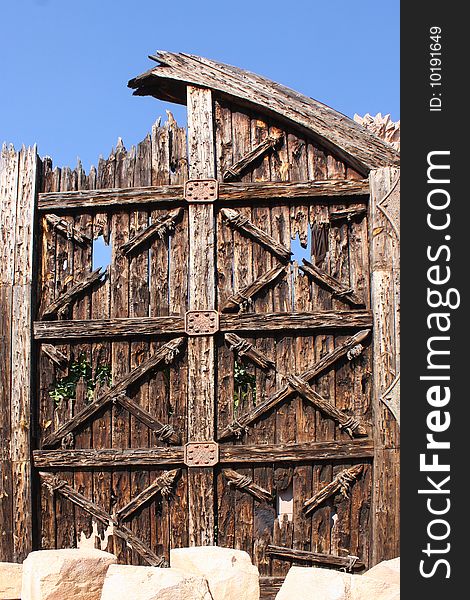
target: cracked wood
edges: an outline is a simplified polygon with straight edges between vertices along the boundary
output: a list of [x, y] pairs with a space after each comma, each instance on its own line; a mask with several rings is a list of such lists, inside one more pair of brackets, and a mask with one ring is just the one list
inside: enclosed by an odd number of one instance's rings
[[360, 475], [363, 470], [363, 465], [356, 465], [348, 469], [342, 471], [328, 484], [313, 496], [304, 502], [303, 506], [303, 510], [307, 515], [314, 510], [326, 500], [337, 492], [340, 491], [344, 498], [348, 498], [351, 485]]
[[345, 301], [354, 306], [364, 306], [364, 301], [355, 294], [354, 290], [346, 286], [330, 275], [322, 269], [314, 265], [306, 259], [303, 259], [303, 265], [299, 265], [301, 270], [332, 292], [333, 297]]
[[249, 284], [228, 297], [221, 307], [221, 312], [228, 312], [239, 309], [240, 311], [244, 311], [250, 303], [252, 298], [262, 290], [262, 289], [276, 281], [281, 275], [285, 275], [286, 271], [286, 266], [277, 266], [265, 273]]
[[140, 249], [144, 246], [149, 244], [156, 237], [163, 239], [164, 236], [173, 232], [178, 219], [180, 219], [183, 213], [183, 209], [180, 207], [171, 211], [167, 214], [158, 218], [156, 222], [148, 226], [148, 227], [125, 243], [120, 246], [120, 249], [126, 256]]
[[60, 316], [66, 309], [70, 305], [81, 295], [85, 293], [90, 288], [99, 281], [104, 281], [107, 276], [107, 271], [101, 272], [101, 267], [92, 272], [87, 274], [84, 278], [78, 281], [45, 308], [42, 314], [42, 318], [52, 317], [57, 314]]
[[280, 259], [284, 261], [289, 261], [292, 254], [293, 253], [270, 235], [255, 225], [246, 217], [234, 209], [222, 208], [221, 212], [223, 216], [232, 228], [235, 228], [261, 244]]

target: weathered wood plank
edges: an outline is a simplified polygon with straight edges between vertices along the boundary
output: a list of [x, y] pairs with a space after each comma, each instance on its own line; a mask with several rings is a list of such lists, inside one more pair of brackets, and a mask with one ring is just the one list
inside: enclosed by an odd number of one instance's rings
[[18, 162], [18, 191], [15, 221], [14, 266], [12, 297], [11, 355], [11, 449], [13, 492], [13, 513], [14, 517], [13, 538], [13, 559], [18, 562], [22, 561], [32, 549], [33, 516], [31, 490], [30, 438], [31, 424], [32, 341], [31, 324], [32, 319], [33, 293], [36, 285], [33, 264], [33, 257], [35, 230], [35, 210], [38, 175], [38, 159], [35, 147], [20, 150]]
[[[214, 439], [215, 373], [215, 345], [213, 335], [188, 338], [188, 441], [209, 440]], [[189, 310], [215, 310], [215, 232], [214, 207], [210, 204], [189, 204]], [[211, 90], [187, 86], [189, 178], [194, 179], [215, 178], [215, 160], [213, 138], [213, 104]], [[193, 468], [188, 470], [189, 545], [210, 545], [214, 543], [214, 495], [213, 472], [212, 468], [198, 469]]]
[[248, 152], [234, 164], [226, 169], [223, 174], [223, 179], [225, 182], [237, 179], [245, 171], [258, 160], [268, 152], [275, 147], [282, 144], [285, 139], [281, 136], [279, 137], [268, 137]]
[[399, 351], [400, 329], [399, 306], [399, 236], [400, 232], [399, 213], [399, 170], [392, 168], [384, 168], [370, 173], [371, 197], [369, 224], [371, 284], [371, 305], [374, 317], [373, 359], [373, 381], [372, 396], [374, 437], [377, 450], [373, 466], [373, 483], [371, 515], [372, 523], [372, 535], [371, 560], [372, 565], [397, 555], [399, 551], [399, 499], [400, 495], [399, 480], [399, 424], [398, 420], [400, 366]]
[[151, 336], [180, 334], [184, 332], [184, 318], [177, 316], [166, 316], [162, 317], [131, 317], [127, 318], [57, 321], [34, 322], [34, 335], [36, 340], [102, 338]]
[[281, 275], [285, 275], [286, 271], [286, 266], [277, 266], [263, 274], [252, 282], [238, 290], [233, 294], [221, 305], [220, 310], [223, 312], [228, 312], [236, 310], [243, 312], [252, 304], [253, 298], [255, 296], [268, 286], [273, 284]]
[[267, 331], [286, 330], [329, 330], [353, 328], [372, 327], [371, 311], [363, 310], [354, 311], [323, 311], [308, 313], [276, 312], [278, 313], [242, 314], [234, 315], [224, 314], [220, 315], [220, 328], [222, 332], [235, 331], [258, 331], [263, 330]]
[[292, 252], [267, 233], [256, 226], [245, 216], [238, 211], [231, 209], [224, 208], [220, 210], [224, 217], [232, 228], [235, 228], [261, 244], [280, 259], [286, 261], [290, 259]]
[[131, 254], [152, 241], [156, 237], [162, 238], [166, 235], [173, 232], [177, 221], [181, 216], [184, 210], [180, 207], [171, 211], [165, 216], [160, 216], [158, 220], [147, 227], [142, 231], [133, 237], [127, 242], [120, 247], [121, 251], [126, 255]]
[[364, 306], [365, 302], [355, 293], [353, 289], [349, 288], [330, 275], [325, 271], [303, 258], [303, 265], [300, 265], [300, 269], [331, 291], [334, 297], [345, 301], [354, 306]]
[[11, 383], [12, 373], [11, 368], [13, 292], [16, 218], [18, 187], [18, 167], [19, 155], [12, 146], [3, 145], [0, 157], [0, 341], [0, 436], [2, 441], [0, 451], [1, 470], [2, 476], [0, 480], [0, 561], [14, 561], [14, 546], [13, 542], [14, 526], [13, 495], [14, 483], [12, 477], [11, 448]]
[[[263, 182], [219, 183], [219, 202], [234, 201], [258, 202], [263, 200], [309, 198], [327, 201], [331, 198], [357, 196], [364, 196], [369, 194], [369, 184], [367, 179], [356, 181], [344, 180], [325, 180], [298, 182]], [[148, 204], [184, 204], [184, 188], [181, 184], [125, 188], [114, 188], [94, 190], [82, 190], [78, 192], [48, 192], [39, 194], [38, 209], [44, 212], [85, 208], [90, 210], [123, 205]]]
[[365, 566], [363, 562], [356, 560], [352, 560], [346, 556], [337, 556], [329, 554], [324, 554], [298, 550], [278, 546], [270, 545], [267, 549], [268, 555], [285, 558], [287, 560], [306, 562], [326, 566], [342, 567], [348, 570], [357, 571], [363, 570]]
[[190, 54], [160, 51], [151, 58], [160, 64], [156, 67], [131, 80], [128, 85], [135, 90], [136, 95], [151, 95], [167, 101], [185, 103], [186, 99], [181, 91], [185, 84], [207, 87], [222, 95], [233, 99], [237, 105], [246, 104], [260, 113], [271, 115], [308, 134], [346, 161], [354, 168], [362, 172], [382, 166], [397, 164], [399, 159], [398, 154], [391, 146], [369, 132], [350, 119], [319, 102], [263, 77], [232, 66]]
[[[236, 445], [224, 445], [220, 447], [220, 463], [225, 464], [252, 463], [271, 463], [281, 461], [287, 462], [328, 461], [339, 460], [347, 458], [371, 458], [375, 454], [372, 440], [351, 440], [345, 442], [341, 441], [282, 444]], [[184, 449], [180, 447], [168, 447], [161, 446], [148, 449], [138, 449], [120, 450], [116, 449], [84, 450], [33, 450], [34, 466], [42, 468], [58, 468], [66, 466], [73, 468], [79, 468], [134, 465], [148, 465], [152, 464], [171, 465], [182, 465], [184, 458]]]

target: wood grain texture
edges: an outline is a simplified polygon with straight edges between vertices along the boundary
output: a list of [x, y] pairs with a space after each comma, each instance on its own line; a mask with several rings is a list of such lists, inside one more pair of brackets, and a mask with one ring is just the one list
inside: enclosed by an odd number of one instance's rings
[[[215, 374], [215, 344], [212, 336], [188, 338], [188, 441], [212, 440], [214, 436]], [[210, 204], [190, 204], [189, 209], [189, 310], [215, 310], [215, 234], [214, 207]], [[188, 118], [188, 143], [189, 177], [193, 179], [214, 178], [215, 168], [212, 95], [210, 90], [188, 86], [187, 92]], [[214, 543], [214, 530], [215, 526], [213, 472], [211, 468], [191, 469], [188, 472], [189, 545], [210, 545]]]
[[161, 99], [185, 103], [186, 99], [179, 90], [185, 84], [207, 87], [235, 99], [239, 103], [246, 103], [259, 112], [285, 120], [292, 126], [302, 129], [346, 161], [357, 170], [364, 172], [381, 166], [398, 164], [398, 155], [393, 148], [350, 119], [323, 104], [264, 78], [237, 68], [190, 54], [165, 52], [160, 51], [153, 59], [159, 63], [157, 67], [131, 80], [128, 85], [139, 95], [152, 95]]
[[5, 505], [6, 531], [11, 533], [6, 541], [12, 548], [7, 552], [15, 562], [21, 562], [32, 548], [33, 507], [32, 503], [30, 450], [32, 425], [31, 418], [32, 344], [31, 324], [34, 310], [33, 291], [36, 285], [33, 258], [35, 247], [35, 208], [39, 170], [39, 162], [35, 145], [16, 153], [12, 147], [8, 150], [3, 147], [0, 168], [0, 199], [2, 235], [2, 264], [0, 268], [0, 278], [2, 307], [6, 312], [2, 318], [2, 328], [8, 336], [5, 349], [10, 353], [3, 357], [1, 367], [5, 369], [4, 382], [8, 387], [3, 390], [1, 411], [7, 413], [0, 422], [1, 431], [7, 433], [6, 438], [10, 451], [6, 457], [2, 451], [2, 467], [7, 463], [5, 483], [11, 494], [11, 500], [7, 500]]
[[[345, 199], [354, 200], [356, 196], [369, 195], [369, 184], [367, 179], [353, 181], [344, 179], [342, 180], [329, 180], [290, 182], [257, 182], [219, 183], [219, 203], [242, 201], [249, 202], [270, 201], [274, 199], [311, 199], [318, 202], [332, 201], [338, 197]], [[168, 206], [173, 204], [180, 205], [184, 204], [184, 186], [176, 184], [172, 185], [164, 184], [141, 187], [100, 189], [62, 192], [46, 192], [39, 194], [38, 209], [42, 212], [83, 208], [94, 210], [122, 205], [157, 205]]]
[[373, 469], [372, 520], [372, 534], [371, 563], [375, 564], [399, 554], [399, 425], [391, 411], [384, 403], [384, 394], [394, 382], [398, 381], [400, 375], [399, 346], [399, 222], [396, 215], [398, 199], [392, 197], [394, 187], [400, 175], [397, 169], [385, 168], [372, 172], [370, 176], [371, 194], [369, 235], [370, 239], [371, 294], [371, 304], [374, 316], [374, 357], [372, 398], [375, 442], [377, 449]]

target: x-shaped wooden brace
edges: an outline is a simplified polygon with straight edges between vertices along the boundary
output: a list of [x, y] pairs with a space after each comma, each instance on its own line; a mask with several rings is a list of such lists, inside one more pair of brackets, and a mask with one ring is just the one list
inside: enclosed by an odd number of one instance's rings
[[139, 381], [150, 371], [157, 367], [161, 363], [170, 364], [180, 352], [185, 339], [180, 337], [172, 340], [160, 347], [154, 355], [133, 370], [114, 385], [102, 396], [92, 403], [86, 406], [73, 417], [45, 439], [43, 443], [44, 448], [52, 447], [57, 444], [65, 437], [88, 420], [111, 402], [117, 402], [145, 424], [155, 431], [155, 433], [163, 439], [177, 444], [180, 440], [179, 436], [170, 426], [159, 423], [154, 417], [125, 395], [127, 388]]
[[110, 515], [100, 507], [75, 490], [65, 481], [54, 475], [44, 472], [40, 472], [42, 483], [52, 491], [58, 493], [78, 506], [95, 518], [105, 526], [112, 525], [114, 534], [121, 538], [152, 566], [159, 567], [168, 566], [166, 559], [157, 555], [138, 537], [126, 526], [121, 521], [127, 519], [158, 493], [169, 496], [171, 488], [179, 472], [179, 468], [162, 474], [149, 486], [134, 498], [114, 515]]
[[369, 329], [358, 332], [325, 356], [312, 367], [298, 376], [287, 377], [288, 383], [281, 388], [251, 410], [247, 411], [224, 429], [218, 437], [218, 442], [233, 436], [240, 437], [247, 427], [257, 420], [264, 414], [275, 407], [295, 393], [299, 394], [305, 399], [339, 423], [341, 428], [345, 430], [353, 437], [362, 437], [367, 435], [365, 428], [355, 419], [337, 408], [321, 396], [307, 383], [329, 368], [337, 361], [345, 355], [352, 358], [358, 355], [362, 350], [361, 342], [365, 340], [370, 333]]

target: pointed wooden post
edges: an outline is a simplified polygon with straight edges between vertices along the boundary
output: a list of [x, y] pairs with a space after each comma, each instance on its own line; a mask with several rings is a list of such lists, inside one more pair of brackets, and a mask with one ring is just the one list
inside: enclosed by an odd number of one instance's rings
[[36, 147], [23, 149], [17, 154], [12, 147], [3, 147], [0, 166], [0, 230], [2, 234], [0, 241], [0, 311], [1, 317], [0, 330], [2, 350], [0, 354], [0, 433], [2, 437], [1, 459], [3, 476], [0, 484], [0, 560], [23, 561], [32, 549], [32, 509], [30, 448], [31, 426], [31, 391], [32, 309], [34, 227], [38, 161]]
[[[188, 442], [209, 441], [214, 439], [215, 373], [215, 345], [213, 336], [188, 337], [188, 364], [189, 368], [188, 393]], [[214, 310], [216, 301], [215, 278], [215, 236], [213, 203], [190, 203], [189, 208], [189, 310]], [[188, 86], [187, 91], [189, 168], [190, 179], [207, 179], [215, 177], [215, 166], [212, 101], [211, 90]], [[189, 467], [189, 535], [190, 545], [214, 545], [214, 493], [213, 468]]]
[[399, 344], [399, 210], [400, 185], [398, 169], [386, 167], [370, 172], [370, 234], [371, 304], [374, 324], [373, 335], [373, 425], [375, 450], [373, 472], [373, 490], [371, 515], [372, 531], [371, 566], [381, 561], [398, 556], [400, 551], [399, 542], [399, 401], [400, 379]]

